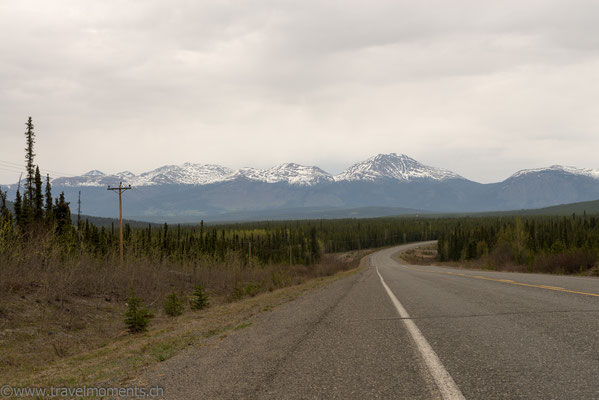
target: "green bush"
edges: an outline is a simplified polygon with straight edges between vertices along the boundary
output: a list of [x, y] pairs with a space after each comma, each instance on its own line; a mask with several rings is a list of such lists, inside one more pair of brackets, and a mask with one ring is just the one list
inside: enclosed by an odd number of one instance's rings
[[154, 315], [141, 305], [141, 301], [133, 292], [127, 300], [127, 304], [128, 308], [125, 314], [125, 323], [130, 333], [134, 333], [146, 331], [151, 318]]
[[239, 300], [247, 296], [253, 297], [262, 291], [264, 291], [264, 286], [260, 283], [255, 283], [252, 281], [244, 285], [240, 284], [236, 284], [233, 288], [231, 295], [232, 300]]
[[173, 292], [169, 295], [168, 295], [164, 304], [164, 310], [167, 315], [173, 317], [181, 315], [183, 313], [184, 307], [183, 303], [179, 297]]
[[191, 297], [190, 301], [190, 305], [191, 309], [196, 310], [200, 310], [205, 308], [209, 306], [209, 301], [208, 296], [203, 287], [204, 286], [198, 285], [195, 289]]

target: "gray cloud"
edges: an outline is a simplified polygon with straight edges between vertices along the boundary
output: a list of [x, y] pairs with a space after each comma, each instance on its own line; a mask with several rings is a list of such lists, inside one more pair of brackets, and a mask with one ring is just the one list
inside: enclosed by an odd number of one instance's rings
[[[560, 163], [599, 168], [594, 156], [599, 118], [593, 107], [599, 97], [599, 29], [593, 17], [599, 14], [599, 4], [593, 1], [421, 1], [145, 1], [90, 1], [10, 1], [0, 5], [0, 106], [1, 161], [22, 162], [23, 125], [28, 114], [34, 116], [38, 137], [38, 162], [47, 169], [79, 174], [93, 168], [114, 172], [127, 169], [139, 172], [169, 163], [210, 162], [236, 167], [249, 166], [264, 167], [287, 161], [315, 164], [334, 172], [377, 152], [403, 152], [429, 164], [452, 169], [468, 178], [488, 182], [502, 179], [517, 169]], [[12, 182], [18, 174], [0, 169], [0, 182]]]

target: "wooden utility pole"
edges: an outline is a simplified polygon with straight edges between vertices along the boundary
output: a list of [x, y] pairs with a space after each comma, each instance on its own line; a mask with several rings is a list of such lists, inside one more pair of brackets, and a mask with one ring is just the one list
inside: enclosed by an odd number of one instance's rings
[[123, 236], [123, 230], [122, 207], [122, 192], [131, 189], [131, 184], [126, 187], [122, 185], [121, 181], [118, 188], [111, 188], [109, 185], [107, 190], [114, 191], [118, 191], [119, 199], [119, 210], [120, 232], [120, 264], [122, 268], [124, 261], [123, 251], [124, 249]]
[[290, 244], [289, 249], [289, 265], [292, 265], [292, 247]]

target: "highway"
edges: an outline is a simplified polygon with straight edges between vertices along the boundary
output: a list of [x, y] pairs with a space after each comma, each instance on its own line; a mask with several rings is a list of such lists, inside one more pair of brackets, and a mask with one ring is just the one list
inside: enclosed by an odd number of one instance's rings
[[278, 399], [462, 399], [599, 399], [599, 278], [477, 271], [442, 267], [405, 265], [395, 260], [392, 255], [415, 245], [405, 245], [380, 251], [371, 255], [367, 269], [255, 317], [252, 326], [212, 345], [192, 349], [161, 364], [146, 375], [147, 382], [165, 387], [167, 398]]

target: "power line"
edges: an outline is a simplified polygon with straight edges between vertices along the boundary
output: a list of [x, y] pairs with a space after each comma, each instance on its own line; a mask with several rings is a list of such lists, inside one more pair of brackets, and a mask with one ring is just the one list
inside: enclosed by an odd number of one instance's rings
[[[41, 172], [60, 175], [60, 177], [73, 177], [78, 175], [74, 174], [73, 174], [57, 171], [46, 169], [41, 169], [40, 167], [40, 172]], [[19, 168], [24, 171], [22, 164], [15, 163], [3, 160], [0, 160], [0, 164], [3, 164], [3, 166], [11, 168]]]
[[[11, 172], [23, 172], [26, 170], [22, 169], [19, 169], [15, 167], [10, 167], [0, 166], [0, 169]], [[15, 168], [13, 169], [8, 169], [10, 168]]]

